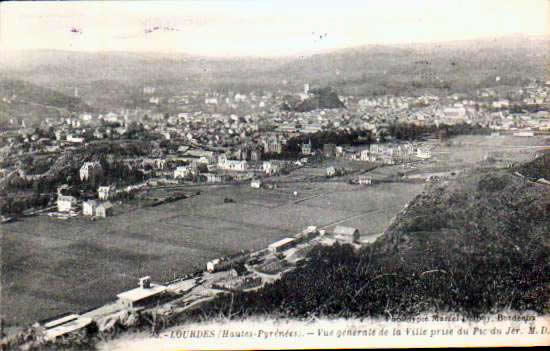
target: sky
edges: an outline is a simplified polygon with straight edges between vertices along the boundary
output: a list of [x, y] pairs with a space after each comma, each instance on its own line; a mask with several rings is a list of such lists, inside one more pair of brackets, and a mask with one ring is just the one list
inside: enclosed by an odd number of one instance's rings
[[19, 2], [0, 2], [0, 50], [47, 49], [82, 51], [174, 52], [208, 56], [260, 56], [264, 57], [287, 56], [372, 44], [393, 44], [438, 42], [502, 37], [511, 35], [550, 36], [550, 1], [544, 0], [352, 0], [325, 1], [281, 0], [276, 1], [248, 0], [169, 1]]

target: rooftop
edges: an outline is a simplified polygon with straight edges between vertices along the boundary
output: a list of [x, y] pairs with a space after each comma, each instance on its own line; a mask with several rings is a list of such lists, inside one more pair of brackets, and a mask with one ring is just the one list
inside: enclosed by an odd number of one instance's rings
[[166, 286], [155, 284], [151, 284], [150, 288], [146, 288], [138, 287], [128, 291], [118, 294], [117, 298], [133, 302], [139, 301], [146, 298], [159, 294], [163, 292], [167, 289]]
[[76, 319], [73, 319], [66, 323], [57, 326], [52, 328], [45, 331], [45, 337], [48, 339], [54, 339], [59, 336], [81, 329], [91, 323], [93, 319], [85, 317], [77, 316], [76, 315]]
[[269, 245], [269, 247], [276, 247], [284, 245], [295, 240], [294, 238], [284, 238]]
[[349, 227], [337, 225], [333, 230], [334, 234], [348, 235], [352, 235], [357, 232], [358, 232], [358, 229], [351, 227]]

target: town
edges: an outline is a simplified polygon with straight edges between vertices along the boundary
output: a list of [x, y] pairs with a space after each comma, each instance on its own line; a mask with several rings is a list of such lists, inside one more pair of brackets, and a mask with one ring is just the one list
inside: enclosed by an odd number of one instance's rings
[[[339, 242], [359, 247], [375, 240], [395, 214], [422, 189], [422, 184], [455, 177], [472, 165], [465, 158], [476, 157], [475, 163], [507, 168], [517, 161], [535, 157], [541, 141], [550, 132], [550, 83], [534, 80], [526, 86], [504, 93], [487, 88], [468, 95], [403, 97], [398, 96], [357, 97], [340, 95], [331, 87], [312, 88], [305, 82], [302, 91], [244, 93], [196, 92], [174, 96], [158, 94], [156, 86], [143, 86], [142, 102], [147, 108], [122, 109], [101, 113], [74, 111], [58, 117], [43, 118], [37, 126], [21, 117], [10, 118], [1, 131], [2, 220], [6, 228], [24, 236], [25, 226], [38, 226], [46, 233], [67, 233], [75, 226], [95, 237], [108, 228], [119, 227], [133, 236], [138, 229], [123, 228], [125, 222], [137, 215], [145, 219], [162, 218], [161, 213], [173, 213], [177, 224], [198, 233], [205, 224], [203, 202], [223, 207], [230, 219], [235, 210], [242, 211], [237, 216], [259, 216], [251, 231], [270, 214], [277, 227], [287, 212], [278, 213], [276, 208], [287, 203], [292, 206], [322, 199], [332, 191], [373, 192], [368, 198], [393, 191], [405, 194], [387, 202], [382, 209], [374, 205], [368, 211], [337, 213], [338, 203], [345, 200], [335, 198], [330, 213], [306, 216], [279, 231], [263, 226], [261, 238], [243, 246], [233, 243], [228, 250], [215, 249], [186, 267], [160, 267], [165, 263], [173, 265], [177, 260], [162, 262], [157, 266], [140, 264], [137, 270], [120, 282], [120, 271], [110, 278], [109, 287], [93, 302], [102, 306], [82, 311], [63, 311], [61, 306], [53, 307], [59, 317], [45, 319], [35, 325], [47, 341], [96, 326], [101, 333], [112, 334], [120, 324], [133, 324], [128, 312], [147, 311], [164, 317], [192, 310], [223, 292], [250, 291], [276, 280], [301, 262], [316, 244], [329, 245]], [[189, 245], [187, 239], [180, 239], [177, 229], [171, 236], [171, 245]], [[153, 230], [172, 230], [170, 226], [153, 228], [137, 221], [135, 225]], [[2, 97], [4, 104], [17, 103], [16, 94]], [[271, 214], [254, 211], [249, 205], [266, 207]], [[139, 274], [139, 285], [123, 293], [120, 289], [134, 285]], [[165, 235], [158, 232], [149, 240], [158, 241]], [[190, 246], [202, 250], [201, 238]], [[371, 219], [360, 224], [354, 219], [367, 216]], [[165, 282], [152, 284], [149, 274]], [[507, 140], [512, 150], [503, 149], [503, 140]], [[357, 198], [357, 204], [366, 204], [367, 198]], [[183, 204], [186, 217], [178, 218]], [[91, 306], [84, 296], [82, 306]], [[182, 112], [159, 112], [160, 106], [165, 110]], [[215, 258], [217, 251], [226, 254]]]
[[[420, 140], [427, 135], [443, 137], [480, 131], [493, 136], [510, 135], [527, 138], [547, 133], [550, 129], [550, 114], [544, 108], [549, 102], [550, 82], [535, 81], [524, 87], [507, 93], [505, 98], [490, 88], [477, 91], [474, 97], [455, 94], [442, 98], [435, 96], [406, 97], [388, 96], [365, 98], [338, 96], [328, 88], [311, 90], [306, 82], [302, 92], [251, 94], [213, 92], [202, 94], [198, 92], [175, 96], [158, 96], [153, 86], [143, 86], [143, 98], [152, 106], [148, 109], [123, 109], [102, 114], [85, 112], [73, 113], [57, 118], [46, 118], [32, 128], [24, 118], [10, 118], [2, 132], [2, 164], [0, 169], [2, 188], [11, 193], [2, 199], [2, 214], [6, 220], [14, 216], [39, 212], [56, 204], [58, 218], [66, 218], [77, 210], [84, 216], [103, 217], [113, 214], [113, 200], [127, 198], [152, 187], [249, 181], [252, 187], [263, 187], [263, 179], [323, 159], [361, 161], [385, 165], [406, 164], [431, 158], [430, 145]], [[318, 99], [332, 93], [344, 108], [318, 108]], [[311, 111], [299, 112], [293, 107], [289, 111], [279, 108], [292, 98], [297, 107], [316, 101]], [[332, 176], [345, 170], [328, 162], [325, 175]], [[78, 173], [60, 170], [76, 160], [80, 160]], [[155, 112], [160, 103], [164, 109], [186, 111], [171, 114]], [[2, 96], [6, 104], [17, 102], [18, 96]], [[359, 177], [357, 182], [367, 182], [366, 177]]]

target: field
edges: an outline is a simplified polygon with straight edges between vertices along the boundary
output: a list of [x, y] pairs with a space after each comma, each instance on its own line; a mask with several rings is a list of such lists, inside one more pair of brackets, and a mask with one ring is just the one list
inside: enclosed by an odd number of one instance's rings
[[[81, 311], [114, 299], [119, 292], [134, 287], [140, 276], [151, 275], [153, 280], [162, 282], [181, 274], [203, 268], [208, 260], [243, 249], [258, 250], [279, 239], [295, 234], [310, 225], [331, 229], [335, 224], [354, 225], [365, 235], [380, 233], [402, 206], [422, 190], [422, 186], [407, 184], [389, 184], [365, 187], [334, 181], [324, 182], [291, 181], [292, 177], [286, 176], [275, 189], [253, 189], [249, 185], [193, 187], [189, 194], [201, 190], [201, 195], [155, 207], [133, 209], [106, 219], [91, 221], [82, 217], [63, 221], [44, 216], [28, 218], [21, 221], [2, 225], [2, 314], [8, 324], [23, 324], [69, 311]], [[302, 169], [296, 178], [308, 178], [319, 173], [319, 169]], [[232, 198], [234, 203], [224, 203], [225, 198]], [[157, 196], [153, 190], [149, 195]]]
[[[330, 231], [337, 224], [352, 226], [359, 229], [363, 238], [372, 238], [383, 231], [404, 205], [422, 191], [424, 184], [388, 183], [365, 186], [347, 184], [348, 176], [325, 180], [323, 168], [300, 168], [291, 174], [269, 179], [269, 183], [278, 185], [272, 189], [253, 189], [247, 184], [191, 187], [183, 191], [190, 195], [200, 191], [200, 195], [154, 207], [123, 206], [115, 211], [115, 216], [95, 221], [82, 218], [75, 218], [64, 221], [45, 216], [28, 218], [1, 226], [2, 314], [8, 325], [21, 325], [68, 311], [81, 311], [114, 299], [118, 293], [135, 286], [138, 277], [150, 274], [155, 282], [167, 281], [178, 275], [204, 268], [208, 260], [244, 249], [258, 250], [279, 239], [295, 234], [311, 224]], [[378, 168], [368, 173], [373, 177], [383, 179], [401, 172], [419, 173], [466, 168], [476, 165], [489, 151], [510, 151], [502, 157], [514, 161], [530, 157], [538, 148], [531, 147], [547, 143], [542, 138], [517, 138], [509, 136], [493, 138], [491, 137], [456, 137], [450, 145], [436, 145], [433, 149], [434, 157], [414, 169], [395, 166]], [[166, 190], [152, 190], [146, 195], [151, 198], [167, 196]], [[224, 202], [228, 197], [234, 202]]]

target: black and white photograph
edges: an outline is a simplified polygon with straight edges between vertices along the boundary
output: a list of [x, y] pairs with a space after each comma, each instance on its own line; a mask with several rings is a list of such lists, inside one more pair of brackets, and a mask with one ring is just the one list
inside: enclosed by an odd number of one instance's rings
[[550, 0], [370, 0], [314, 1], [190, 0], [186, 1], [8, 1], [0, 3], [0, 350], [156, 350], [369, 348], [535, 346], [550, 345]]

